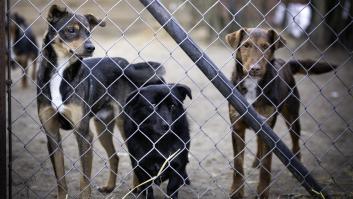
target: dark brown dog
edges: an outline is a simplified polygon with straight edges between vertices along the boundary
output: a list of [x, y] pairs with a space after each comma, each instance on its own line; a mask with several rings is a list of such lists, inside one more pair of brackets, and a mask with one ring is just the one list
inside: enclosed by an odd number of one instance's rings
[[[274, 59], [274, 52], [279, 48], [283, 47], [286, 41], [273, 30], [268, 30], [256, 28], [252, 29], [243, 29], [227, 35], [225, 39], [230, 46], [236, 50], [235, 55], [235, 67], [231, 79], [236, 88], [243, 94], [246, 99], [273, 129], [279, 112], [284, 118], [291, 135], [293, 147], [293, 152], [300, 160], [300, 148], [299, 144], [300, 130], [299, 114], [300, 102], [300, 98], [293, 75], [297, 73], [308, 74], [321, 74], [333, 70], [337, 66], [323, 63], [318, 63], [309, 60], [305, 61], [292, 61], [286, 62], [280, 59]], [[245, 140], [245, 130], [250, 127], [242, 120], [242, 116], [229, 104], [229, 113], [233, 128], [232, 139], [234, 154], [234, 169], [233, 182], [231, 188], [231, 198], [244, 198], [244, 172], [243, 168]], [[268, 198], [271, 178], [271, 168], [272, 156], [271, 149], [258, 138], [257, 140], [258, 144], [257, 153], [253, 166], [257, 167], [261, 162], [260, 179], [257, 190], [259, 198]]]

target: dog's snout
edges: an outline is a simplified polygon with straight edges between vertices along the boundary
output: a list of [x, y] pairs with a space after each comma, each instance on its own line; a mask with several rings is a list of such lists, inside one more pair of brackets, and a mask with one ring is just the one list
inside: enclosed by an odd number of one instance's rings
[[94, 52], [95, 48], [95, 46], [90, 42], [86, 42], [85, 45], [85, 49], [90, 53]]
[[260, 67], [254, 67], [250, 69], [250, 72], [256, 72], [260, 71]]
[[257, 76], [261, 74], [261, 66], [258, 64], [253, 64], [255, 65], [251, 65], [250, 69], [248, 70], [250, 71], [248, 71], [251, 76]]

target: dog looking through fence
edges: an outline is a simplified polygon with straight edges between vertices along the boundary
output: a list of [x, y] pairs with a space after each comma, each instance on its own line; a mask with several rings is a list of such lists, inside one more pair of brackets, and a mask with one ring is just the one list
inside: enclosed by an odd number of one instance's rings
[[[290, 132], [293, 146], [292, 150], [295, 156], [300, 159], [300, 149], [299, 140], [301, 128], [299, 118], [300, 98], [293, 74], [294, 75], [298, 73], [307, 74], [321, 74], [333, 70], [338, 66], [309, 60], [291, 60], [287, 62], [274, 57], [275, 51], [285, 45], [286, 41], [272, 29], [268, 30], [257, 28], [245, 28], [227, 35], [225, 39], [232, 48], [236, 49], [235, 56], [235, 66], [232, 74], [231, 79], [236, 88], [244, 95], [250, 105], [251, 104], [263, 118], [263, 122], [267, 122], [272, 128], [275, 126], [276, 120], [279, 112], [284, 118], [287, 126]], [[232, 139], [234, 155], [234, 167], [233, 182], [231, 188], [231, 198], [244, 198], [244, 163], [245, 129], [250, 127], [242, 120], [242, 116], [237, 112], [233, 106], [229, 105], [229, 115], [233, 130], [232, 135]], [[260, 180], [257, 189], [258, 195], [262, 198], [269, 198], [269, 188], [271, 180], [271, 171], [272, 153], [270, 148], [258, 137], [257, 140], [257, 152], [253, 167], [260, 167]]]
[[[190, 140], [189, 127], [186, 115], [186, 111], [183, 107], [183, 102], [187, 96], [191, 98], [191, 89], [185, 85], [179, 84], [161, 84], [159, 85], [150, 85], [134, 92], [129, 95], [125, 109], [124, 126], [130, 157], [134, 171], [139, 182], [144, 182], [157, 175], [163, 164], [167, 158], [178, 150], [181, 150], [172, 159], [167, 168], [163, 170], [162, 174], [155, 179], [154, 183], [158, 185], [164, 181], [169, 180], [167, 188], [167, 195], [174, 199], [178, 198], [178, 190], [183, 184], [191, 184], [186, 171], [186, 166], [188, 162], [188, 153], [190, 146]], [[150, 199], [154, 198], [151, 183], [153, 182], [148, 182], [142, 186], [142, 193], [145, 197]]]

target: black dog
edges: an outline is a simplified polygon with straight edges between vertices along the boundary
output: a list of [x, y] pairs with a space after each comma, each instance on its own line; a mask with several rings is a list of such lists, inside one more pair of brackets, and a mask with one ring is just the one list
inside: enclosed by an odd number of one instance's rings
[[[147, 86], [130, 94], [126, 101], [124, 121], [124, 130], [126, 135], [127, 145], [135, 174], [141, 184], [157, 175], [163, 164], [170, 155], [180, 150], [172, 159], [168, 167], [164, 171], [154, 182], [157, 186], [162, 182], [168, 179], [167, 195], [172, 198], [178, 198], [178, 190], [182, 185], [190, 183], [186, 171], [186, 166], [188, 162], [188, 152], [190, 144], [189, 126], [183, 105], [184, 100], [188, 95], [191, 99], [191, 90], [187, 86], [179, 84], [162, 84]], [[154, 198], [151, 182], [142, 186], [143, 193], [150, 199]]]
[[12, 23], [10, 23], [10, 27], [13, 55], [14, 53], [14, 60], [12, 60], [12, 67], [14, 68], [19, 65], [21, 66], [25, 73], [22, 79], [22, 86], [23, 88], [27, 87], [27, 77], [28, 65], [29, 61], [32, 61], [33, 66], [31, 78], [35, 81], [36, 69], [36, 61], [39, 53], [38, 46], [36, 39], [31, 29], [28, 25], [23, 17], [16, 13], [11, 16]]

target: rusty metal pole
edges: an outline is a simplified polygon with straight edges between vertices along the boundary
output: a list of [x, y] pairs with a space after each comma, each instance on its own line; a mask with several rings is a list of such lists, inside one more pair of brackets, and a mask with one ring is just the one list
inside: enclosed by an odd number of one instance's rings
[[330, 198], [330, 197], [298, 159], [293, 154], [291, 151], [270, 127], [262, 120], [254, 109], [255, 108], [250, 107], [246, 100], [212, 61], [198, 46], [188, 35], [184, 29], [178, 24], [176, 19], [172, 17], [165, 7], [161, 4], [159, 0], [139, 0], [148, 10], [152, 15], [177, 43], [183, 50], [195, 63], [198, 67], [219, 91], [240, 114], [248, 125], [258, 134], [273, 151], [274, 153], [295, 177], [302, 186], [314, 197], [321, 197], [323, 194], [326, 198]]

